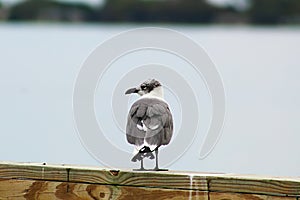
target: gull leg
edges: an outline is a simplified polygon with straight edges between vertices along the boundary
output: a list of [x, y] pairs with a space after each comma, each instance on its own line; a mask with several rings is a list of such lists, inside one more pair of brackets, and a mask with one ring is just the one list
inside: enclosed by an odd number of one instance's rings
[[138, 170], [143, 171], [145, 170], [144, 166], [143, 159], [139, 162], [141, 162], [141, 168]]
[[154, 170], [158, 171], [159, 170], [158, 163], [158, 148], [156, 148], [155, 151], [155, 156], [156, 164]]
[[[154, 159], [155, 156], [153, 154], [150, 148], [146, 146], [139, 150], [139, 152], [130, 160], [133, 162], [141, 161], [141, 165], [140, 169], [132, 169], [135, 171], [153, 171], [153, 170], [157, 171], [159, 170], [158, 167], [158, 159], [157, 155], [158, 153], [156, 150], [156, 160], [157, 166], [156, 168], [152, 170], [153, 169], [149, 170], [144, 168], [144, 166], [143, 159], [145, 158]], [[158, 170], [155, 170], [156, 169]]]
[[133, 169], [133, 171], [146, 171], [144, 167], [143, 159], [141, 159], [140, 162], [141, 163], [141, 167], [138, 169]]
[[160, 169], [158, 163], [158, 148], [156, 148], [155, 151], [156, 164], [154, 169], [152, 170], [157, 171], [168, 171], [168, 169]]
[[133, 169], [133, 171], [145, 171], [144, 165], [143, 161], [144, 157], [142, 157], [143, 153], [138, 153], [132, 160], [133, 162], [137, 162], [135, 161], [139, 160], [141, 164], [141, 167], [138, 169]]

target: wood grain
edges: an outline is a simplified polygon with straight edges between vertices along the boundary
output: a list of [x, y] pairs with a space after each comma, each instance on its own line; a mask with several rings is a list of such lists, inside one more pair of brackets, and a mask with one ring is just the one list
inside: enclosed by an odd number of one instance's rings
[[105, 184], [133, 186], [142, 186], [172, 189], [190, 189], [203, 191], [207, 191], [207, 182], [205, 176], [193, 176], [190, 174], [166, 172], [144, 172], [122, 171], [110, 171], [71, 169], [70, 174], [69, 180], [72, 182], [79, 182], [92, 183]]
[[212, 177], [208, 178], [208, 183], [209, 191], [224, 192], [241, 193], [258, 194], [262, 194], [276, 196], [285, 196], [300, 197], [300, 182], [298, 179], [292, 180], [276, 179], [268, 178], [270, 179], [265, 178], [261, 178], [248, 176], [249, 177]]
[[296, 200], [296, 198], [294, 197], [274, 196], [262, 195], [253, 194], [237, 193], [223, 193], [213, 192], [209, 192], [209, 199], [212, 200]]
[[211, 199], [256, 199], [258, 200], [273, 199], [277, 200], [282, 199], [300, 199], [300, 177], [261, 177], [250, 175], [218, 174], [204, 173], [180, 172], [167, 171], [163, 172], [136, 172], [129, 170], [113, 170], [103, 169], [96, 167], [39, 164], [25, 163], [14, 163], [0, 162], [0, 199], [119, 199], [127, 199], [131, 200], [140, 199], [171, 199], [175, 200], [188, 199]]
[[0, 178], [5, 179], [15, 179], [19, 178], [24, 179], [47, 180], [67, 181], [68, 177], [68, 172], [64, 166], [57, 166], [40, 164], [26, 163], [14, 163], [0, 162]]
[[163, 189], [138, 187], [102, 185], [88, 184], [81, 184], [65, 182], [45, 181], [17, 180], [0, 180], [0, 199], [18, 199], [22, 200], [24, 199], [33, 200], [31, 199], [42, 200], [60, 199], [71, 200], [93, 200], [97, 199], [102, 200], [141, 200], [183, 200], [187, 199], [194, 200], [207, 200], [208, 197], [206, 192], [182, 190]]

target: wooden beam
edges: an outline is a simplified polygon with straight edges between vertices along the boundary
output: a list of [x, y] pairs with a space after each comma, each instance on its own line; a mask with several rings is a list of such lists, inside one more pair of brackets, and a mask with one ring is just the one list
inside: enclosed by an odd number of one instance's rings
[[119, 199], [128, 199], [132, 200], [139, 199], [163, 200], [168, 199], [178, 200], [185, 199], [203, 200], [210, 199], [255, 199], [259, 200], [274, 199], [276, 200], [283, 199], [287, 200], [300, 198], [300, 178], [270, 177], [262, 177], [250, 175], [216, 174], [207, 173], [179, 172], [170, 171], [166, 172], [136, 172], [129, 170], [114, 170], [91, 167], [41, 164], [0, 162], [0, 199]]
[[226, 174], [218, 176], [212, 176], [207, 179], [209, 183], [208, 185], [209, 191], [216, 192], [222, 192], [237, 193], [260, 194], [275, 196], [285, 196], [300, 197], [300, 178], [276, 177], [270, 177], [264, 176], [266, 177], [251, 175], [231, 175]]
[[72, 182], [97, 183], [98, 184], [124, 185], [129, 186], [137, 186], [142, 187], [144, 186], [156, 188], [177, 189], [197, 190], [202, 191], [208, 191], [206, 177], [193, 174], [194, 173], [172, 172], [173, 171], [165, 172], [138, 172], [128, 171], [108, 170], [103, 170], [74, 168], [70, 170], [70, 175], [69, 180]]
[[0, 180], [0, 199], [24, 199], [47, 200], [60, 199], [77, 200], [114, 199], [119, 199], [138, 200], [142, 199], [147, 200], [147, 199], [158, 200], [182, 200], [187, 199], [196, 200], [207, 200], [208, 197], [206, 192], [172, 189], [164, 189], [141, 187], [119, 186], [106, 185], [86, 184], [73, 183], [67, 182], [45, 181], [19, 180]]
[[294, 200], [297, 198], [293, 197], [277, 196], [262, 195], [243, 193], [231, 193], [209, 192], [209, 199], [212, 200], [230, 200], [234, 199], [241, 200]]
[[65, 166], [60, 165], [52, 165], [28, 163], [18, 163], [4, 162], [0, 162], [0, 178], [3, 179], [18, 179], [16, 178], [25, 179], [44, 180], [48, 180], [67, 181], [68, 178], [68, 174]]

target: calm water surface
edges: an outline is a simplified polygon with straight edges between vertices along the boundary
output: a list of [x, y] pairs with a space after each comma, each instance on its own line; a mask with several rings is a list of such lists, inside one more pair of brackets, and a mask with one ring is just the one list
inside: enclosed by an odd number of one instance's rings
[[[212, 172], [242, 173], [299, 176], [300, 156], [300, 127], [299, 123], [300, 113], [300, 57], [300, 27], [285, 27], [209, 26], [164, 26], [182, 32], [194, 40], [204, 48], [217, 67], [222, 77], [226, 90], [227, 108], [226, 121], [221, 138], [212, 153], [203, 160], [199, 159], [200, 146], [203, 141], [203, 135], [199, 135], [185, 154], [168, 168], [175, 170], [186, 170]], [[72, 95], [74, 82], [84, 60], [97, 45], [122, 31], [144, 26], [138, 25], [74, 25], [52, 24], [0, 24], [0, 119], [1, 123], [0, 128], [1, 139], [0, 144], [0, 160], [79, 164], [86, 165], [100, 165], [85, 149], [82, 145], [74, 127], [72, 108]], [[208, 122], [206, 116], [210, 115], [210, 111], [204, 103], [201, 112], [203, 119], [202, 124], [204, 129]], [[119, 143], [127, 150], [131, 150], [131, 146], [127, 145], [123, 140]]]

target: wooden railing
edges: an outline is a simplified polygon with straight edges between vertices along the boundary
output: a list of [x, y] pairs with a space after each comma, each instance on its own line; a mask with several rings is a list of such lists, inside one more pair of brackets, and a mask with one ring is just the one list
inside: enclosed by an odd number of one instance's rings
[[282, 199], [300, 199], [300, 178], [269, 177], [265, 177], [249, 175], [223, 174], [166, 171], [162, 172], [136, 172], [129, 170], [114, 170], [91, 167], [41, 164], [0, 162], [0, 199], [70, 199], [81, 200], [93, 199], [105, 200], [103, 199], [145, 200], [149, 199], [154, 200], [178, 200], [185, 199], [198, 200], [250, 199], [261, 200], [273, 199], [277, 200]]

